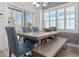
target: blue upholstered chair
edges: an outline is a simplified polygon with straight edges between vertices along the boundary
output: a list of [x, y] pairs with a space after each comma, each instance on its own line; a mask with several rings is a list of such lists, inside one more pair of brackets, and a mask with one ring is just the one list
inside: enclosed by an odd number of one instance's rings
[[32, 49], [34, 45], [32, 42], [33, 41], [28, 40], [25, 42], [21, 42], [21, 44], [18, 40], [16, 32], [14, 28], [15, 27], [7, 27], [5, 28], [7, 35], [8, 39], [9, 51], [9, 55], [11, 58], [11, 53], [12, 53], [17, 57], [18, 57], [25, 54], [30, 51], [32, 51]]
[[23, 27], [23, 32], [32, 32], [32, 29], [29, 27]]
[[[29, 27], [23, 27], [23, 32], [32, 32], [32, 29]], [[36, 40], [25, 37], [24, 43], [27, 39], [28, 40], [32, 41], [33, 44], [35, 44], [39, 42], [37, 41]]]
[[51, 27], [49, 28], [53, 31], [56, 31], [56, 27]]
[[37, 27], [32, 27], [34, 33], [35, 32], [39, 32], [39, 28]]

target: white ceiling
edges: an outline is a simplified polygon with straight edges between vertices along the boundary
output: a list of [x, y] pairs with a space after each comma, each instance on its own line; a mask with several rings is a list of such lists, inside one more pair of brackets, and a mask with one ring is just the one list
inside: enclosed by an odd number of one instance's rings
[[57, 6], [63, 4], [67, 3], [68, 2], [48, 2], [48, 6], [43, 8], [46, 9]]
[[[13, 3], [13, 2], [12, 3], [10, 2], [9, 4], [12, 4], [16, 6], [18, 6], [27, 9], [27, 10], [30, 9], [30, 10], [34, 10], [37, 9], [34, 7], [32, 2], [15, 2]], [[52, 7], [56, 7], [57, 6], [68, 2], [48, 2], [48, 6], [47, 7], [44, 7], [44, 9], [47, 9]], [[38, 8], [37, 8], [38, 9]]]

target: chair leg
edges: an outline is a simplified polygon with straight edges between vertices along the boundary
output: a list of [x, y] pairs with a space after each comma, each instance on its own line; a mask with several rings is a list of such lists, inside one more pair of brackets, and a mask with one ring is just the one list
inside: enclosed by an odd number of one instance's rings
[[32, 55], [28, 55], [24, 54], [25, 57], [32, 57]]
[[24, 56], [27, 56], [25, 53]]
[[27, 41], [25, 40], [24, 38], [23, 42]]
[[9, 57], [11, 57], [11, 52], [9, 50]]
[[44, 44], [44, 40], [41, 40], [40, 44], [41, 42], [41, 45]]
[[43, 39], [45, 40], [41, 40], [41, 45], [47, 43], [47, 40]]
[[48, 43], [47, 42], [47, 38], [45, 41], [44, 39], [44, 44]]

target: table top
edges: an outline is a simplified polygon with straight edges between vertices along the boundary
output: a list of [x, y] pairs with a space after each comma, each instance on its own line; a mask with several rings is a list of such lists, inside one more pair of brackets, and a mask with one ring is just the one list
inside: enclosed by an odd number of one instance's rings
[[59, 33], [59, 31], [53, 31], [49, 32], [32, 32], [28, 33], [27, 32], [25, 33], [20, 32], [16, 34], [18, 34], [18, 35], [30, 38], [34, 38], [34, 39], [38, 40], [48, 37], [52, 35], [55, 35]]

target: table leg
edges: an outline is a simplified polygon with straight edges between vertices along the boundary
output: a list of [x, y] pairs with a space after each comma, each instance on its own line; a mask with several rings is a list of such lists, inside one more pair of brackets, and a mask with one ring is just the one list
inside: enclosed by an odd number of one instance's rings
[[40, 39], [39, 42], [38, 46], [40, 46], [42, 44]]

